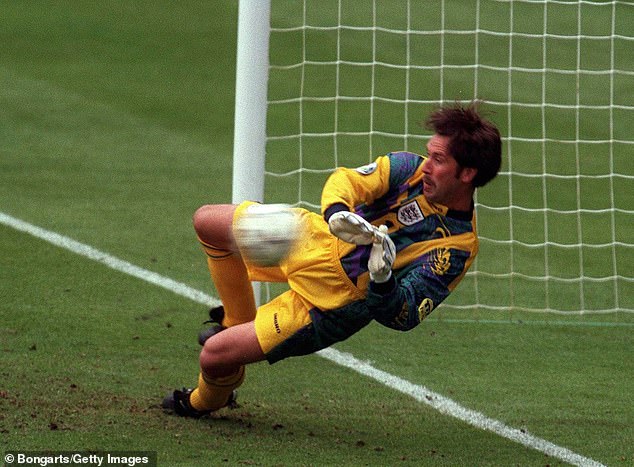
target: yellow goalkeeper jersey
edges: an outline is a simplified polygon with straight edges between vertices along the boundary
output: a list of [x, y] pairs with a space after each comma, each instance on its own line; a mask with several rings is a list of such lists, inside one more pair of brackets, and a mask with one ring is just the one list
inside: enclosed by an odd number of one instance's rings
[[367, 291], [366, 304], [378, 322], [395, 329], [406, 330], [415, 326], [443, 301], [462, 279], [479, 250], [474, 209], [468, 212], [448, 210], [445, 206], [429, 203], [423, 193], [423, 156], [407, 152], [395, 152], [377, 158], [375, 162], [356, 169], [339, 168], [329, 177], [322, 194], [322, 213], [327, 217], [339, 206], [354, 212], [376, 226], [385, 224], [397, 250], [393, 271], [396, 284], [392, 290], [378, 290], [379, 285], [369, 282], [367, 267], [371, 247], [340, 243], [341, 264], [348, 277], [360, 290]]

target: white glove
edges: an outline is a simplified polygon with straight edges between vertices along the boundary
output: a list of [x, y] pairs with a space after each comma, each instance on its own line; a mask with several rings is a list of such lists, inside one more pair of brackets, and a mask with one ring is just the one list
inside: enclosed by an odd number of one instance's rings
[[368, 245], [373, 243], [376, 235], [377, 229], [359, 215], [348, 211], [339, 211], [332, 215], [328, 221], [330, 232], [342, 240], [346, 242], [358, 245]]
[[387, 226], [381, 225], [375, 235], [375, 239], [373, 242], [368, 263], [368, 267], [371, 280], [377, 283], [382, 283], [389, 280], [392, 274], [392, 267], [395, 259], [396, 253], [395, 245], [387, 233]]

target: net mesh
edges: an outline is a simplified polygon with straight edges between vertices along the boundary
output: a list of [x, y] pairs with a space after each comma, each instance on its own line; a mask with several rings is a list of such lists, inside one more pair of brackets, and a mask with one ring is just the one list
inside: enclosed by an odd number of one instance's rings
[[583, 1], [480, 0], [472, 2], [449, 0], [408, 1], [326, 0], [301, 2], [274, 0], [272, 4], [266, 176], [265, 183], [267, 201], [284, 202], [317, 210], [324, 180], [337, 166], [360, 166], [387, 152], [404, 150], [421, 153], [430, 134], [419, 125], [433, 108], [447, 103], [483, 100], [485, 110], [504, 136], [503, 169], [494, 181], [477, 192], [476, 205], [481, 246], [477, 261], [444, 308], [465, 310], [524, 311], [563, 314], [604, 313], [619, 317], [634, 313], [634, 135], [630, 122], [634, 120], [634, 4], [622, 1], [593, 2]]

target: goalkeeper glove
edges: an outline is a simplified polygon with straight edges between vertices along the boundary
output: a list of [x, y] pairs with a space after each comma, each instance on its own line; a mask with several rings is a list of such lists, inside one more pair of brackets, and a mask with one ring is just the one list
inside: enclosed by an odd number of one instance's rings
[[389, 280], [392, 274], [392, 267], [395, 259], [396, 253], [395, 245], [387, 233], [387, 226], [381, 225], [375, 234], [368, 263], [368, 267], [371, 280], [377, 283], [383, 283]]
[[342, 240], [346, 242], [358, 245], [368, 245], [373, 243], [376, 235], [377, 229], [359, 215], [348, 211], [340, 211], [333, 214], [328, 221], [330, 232]]

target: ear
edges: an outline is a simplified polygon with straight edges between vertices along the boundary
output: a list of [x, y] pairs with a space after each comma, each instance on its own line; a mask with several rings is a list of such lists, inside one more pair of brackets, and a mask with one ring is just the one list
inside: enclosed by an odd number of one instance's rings
[[477, 168], [469, 167], [463, 167], [461, 170], [459, 177], [462, 182], [471, 184], [476, 176], [478, 171]]

